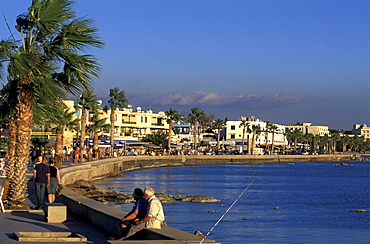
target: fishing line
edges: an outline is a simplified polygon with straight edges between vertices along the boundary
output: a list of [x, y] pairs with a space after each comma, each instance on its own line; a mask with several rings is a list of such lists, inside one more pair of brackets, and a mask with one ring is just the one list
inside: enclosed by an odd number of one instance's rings
[[256, 179], [257, 178], [253, 178], [252, 182], [246, 187], [243, 191], [235, 200], [225, 212], [218, 220], [214, 225], [204, 237], [199, 244], [202, 244], [203, 242], [207, 237], [219, 223], [225, 216], [235, 204], [248, 189], [253, 183]]

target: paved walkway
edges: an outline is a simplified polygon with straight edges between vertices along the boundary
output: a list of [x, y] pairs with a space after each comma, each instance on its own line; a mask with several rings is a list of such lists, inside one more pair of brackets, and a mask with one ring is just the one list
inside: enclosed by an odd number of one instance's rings
[[[17, 211], [0, 213], [0, 244], [17, 243], [29, 243], [27, 242], [18, 242], [13, 235], [14, 232], [74, 232], [82, 235], [86, 237], [88, 241], [86, 242], [67, 242], [70, 243], [106, 243], [106, 240], [109, 240], [109, 234], [70, 214], [67, 215], [67, 220], [62, 223], [47, 223], [44, 218], [44, 212], [41, 210], [32, 210], [28, 211]], [[29, 190], [28, 189], [29, 195], [27, 199], [27, 204], [31, 207], [35, 206], [37, 202], [34, 192], [34, 182], [29, 180], [28, 184]], [[27, 172], [30, 179], [32, 175], [32, 167], [29, 167]], [[63, 162], [64, 167], [69, 166], [72, 162]], [[28, 242], [32, 244], [36, 242]]]

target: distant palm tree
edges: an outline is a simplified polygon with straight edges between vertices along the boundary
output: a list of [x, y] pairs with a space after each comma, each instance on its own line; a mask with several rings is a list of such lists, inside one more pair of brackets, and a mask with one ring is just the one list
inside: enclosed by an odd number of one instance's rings
[[321, 146], [325, 149], [327, 154], [331, 153], [330, 152], [330, 148], [329, 148], [331, 141], [329, 135], [325, 134], [324, 137], [323, 135], [320, 141]]
[[174, 109], [170, 108], [169, 111], [165, 111], [165, 113], [167, 117], [167, 122], [169, 125], [168, 142], [168, 146], [167, 144], [168, 150], [171, 150], [171, 139], [173, 132], [173, 122], [176, 122], [180, 120], [181, 118], [181, 116], [176, 109]]
[[79, 142], [81, 150], [80, 159], [82, 161], [84, 160], [85, 148], [86, 129], [87, 119], [87, 113], [91, 111], [92, 112], [96, 112], [98, 109], [98, 102], [95, 96], [92, 92], [88, 90], [84, 90], [81, 95], [76, 106], [76, 108], [81, 108], [80, 133]]
[[197, 138], [198, 126], [198, 122], [204, 118], [206, 116], [204, 111], [199, 108], [192, 108], [190, 113], [189, 116], [188, 116], [192, 123], [194, 128], [193, 130], [194, 146], [195, 151], [197, 148]]
[[340, 141], [341, 137], [339, 133], [333, 133], [332, 135], [331, 133], [331, 138], [333, 145], [333, 151], [336, 152], [337, 143]]
[[220, 119], [216, 119], [218, 120], [213, 121], [211, 129], [212, 128], [213, 130], [217, 130], [217, 150], [220, 150], [220, 134], [221, 130], [225, 128], [226, 122], [227, 122], [225, 118], [225, 120]]
[[268, 121], [266, 122], [266, 126], [264, 130], [265, 134], [265, 143], [266, 151], [268, 151], [268, 137], [270, 132], [270, 128], [272, 125], [272, 123]]
[[[16, 20], [17, 24], [16, 29], [20, 34], [20, 40], [16, 40], [12, 32], [9, 38], [2, 40], [0, 44], [0, 70], [4, 70], [4, 63], [7, 67], [8, 82], [13, 84], [11, 93], [14, 98], [16, 111], [10, 125], [16, 128], [11, 132], [16, 134], [15, 153], [9, 158], [10, 164], [15, 170], [12, 176], [8, 194], [9, 203], [14, 206], [18, 205], [25, 206], [27, 179], [26, 173], [29, 157], [29, 149], [32, 123], [33, 119], [33, 107], [36, 101], [35, 92], [39, 91], [39, 95], [43, 91], [48, 94], [52, 94], [54, 89], [49, 88], [53, 86], [62, 88], [74, 94], [78, 93], [83, 87], [91, 88], [92, 78], [97, 77], [100, 66], [93, 56], [82, 54], [87, 46], [100, 47], [104, 44], [97, 35], [97, 29], [93, 25], [93, 21], [85, 18], [77, 18], [71, 7], [74, 2], [69, 0], [48, 1], [38, 0], [33, 0], [32, 4], [27, 13], [19, 15]], [[5, 73], [0, 71], [0, 75]]]
[[303, 135], [302, 131], [298, 129], [293, 129], [295, 130], [287, 130], [287, 135], [288, 141], [292, 142], [294, 145], [294, 150], [298, 149], [297, 148], [298, 143], [301, 139], [303, 136]]
[[342, 151], [345, 152], [347, 151], [347, 147], [350, 143], [351, 142], [351, 138], [347, 135], [345, 135], [341, 138], [342, 146]]
[[50, 122], [55, 126], [54, 130], [56, 131], [57, 135], [55, 145], [55, 152], [56, 150], [55, 159], [55, 163], [58, 168], [60, 168], [64, 159], [63, 150], [63, 140], [64, 132], [67, 128], [68, 129], [72, 131], [77, 129], [80, 120], [79, 119], [75, 117], [75, 111], [71, 111], [61, 106], [57, 106], [54, 115], [50, 117]]
[[272, 134], [271, 150], [273, 153], [274, 151], [274, 140], [275, 134], [277, 131], [278, 127], [276, 125], [272, 124], [271, 124], [269, 128], [269, 130]]
[[252, 135], [252, 142], [251, 153], [253, 156], [253, 153], [255, 146], [256, 137], [261, 133], [261, 129], [259, 125], [252, 125], [251, 129], [252, 133], [251, 131]]
[[96, 152], [98, 149], [98, 132], [101, 131], [105, 131], [109, 130], [110, 124], [106, 123], [107, 118], [99, 118], [99, 117], [98, 113], [95, 113], [91, 118], [91, 123], [87, 128], [87, 130], [89, 133], [93, 133], [93, 148]]
[[119, 108], [125, 108], [127, 105], [128, 101], [126, 98], [125, 93], [124, 91], [120, 91], [117, 87], [113, 89], [110, 89], [110, 99], [108, 102], [110, 109], [110, 156], [113, 156], [114, 140], [114, 134], [115, 116], [115, 110]]
[[[244, 142], [245, 140], [245, 133], [248, 132], [246, 133], [251, 133], [250, 124], [246, 119], [242, 119], [240, 124], [239, 127], [239, 128], [243, 128], [242, 131], [242, 150], [243, 154], [245, 150]], [[250, 149], [249, 145], [249, 141], [248, 144], [248, 154], [249, 152], [249, 147]]]

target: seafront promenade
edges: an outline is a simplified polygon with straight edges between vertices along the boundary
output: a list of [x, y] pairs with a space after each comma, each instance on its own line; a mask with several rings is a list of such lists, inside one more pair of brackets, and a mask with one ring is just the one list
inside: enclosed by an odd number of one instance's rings
[[[109, 237], [117, 234], [119, 230], [118, 226], [119, 220], [125, 213], [124, 212], [91, 199], [88, 199], [64, 187], [62, 195], [56, 200], [65, 204], [68, 209], [68, 216], [67, 221], [60, 223], [46, 223], [43, 211], [20, 211], [8, 212], [0, 214], [0, 237], [1, 243], [18, 243], [12, 232], [74, 232], [86, 237], [88, 241], [68, 243], [120, 243], [118, 242], [109, 241]], [[95, 161], [76, 164], [69, 162], [64, 162], [61, 170], [62, 184], [67, 184], [75, 182], [77, 180], [94, 180], [122, 172], [146, 168], [208, 164], [247, 163], [272, 163], [334, 161], [346, 161], [350, 160], [350, 155], [321, 155], [305, 156], [281, 155], [277, 156], [269, 155], [264, 156], [240, 155], [235, 155], [231, 156], [227, 155], [207, 156], [176, 156], [154, 157], [138, 156], [103, 159]], [[147, 237], [154, 240], [134, 241], [125, 241], [121, 243], [199, 243], [201, 238], [192, 234], [175, 229], [166, 225], [162, 230], [156, 230], [147, 233]], [[36, 203], [32, 180], [29, 183], [29, 196], [27, 200], [29, 205], [32, 206]], [[207, 239], [204, 243], [218, 243]], [[29, 168], [29, 174], [30, 176], [33, 168]]]

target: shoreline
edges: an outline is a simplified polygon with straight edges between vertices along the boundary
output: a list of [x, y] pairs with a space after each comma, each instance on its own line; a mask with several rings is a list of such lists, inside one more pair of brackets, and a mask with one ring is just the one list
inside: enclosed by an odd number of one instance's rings
[[[79, 180], [92, 181], [116, 174], [136, 170], [163, 167], [204, 165], [221, 164], [233, 164], [237, 163], [244, 164], [273, 163], [317, 162], [330, 162], [347, 161], [351, 160], [350, 155], [332, 154], [334, 155], [223, 155], [181, 156], [134, 156], [130, 157], [126, 156], [99, 160], [90, 162], [86, 162], [68, 166], [60, 169], [61, 177], [61, 184], [64, 186], [72, 184]], [[114, 236], [119, 236], [121, 231], [119, 227], [120, 220], [126, 212], [85, 197], [65, 187], [63, 188], [58, 200], [65, 204], [71, 213], [98, 227]], [[157, 238], [175, 240], [195, 240], [200, 241], [198, 236], [164, 225], [162, 229], [155, 229], [145, 230], [146, 234], [150, 240]], [[202, 243], [218, 243], [211, 240], [207, 240]]]

